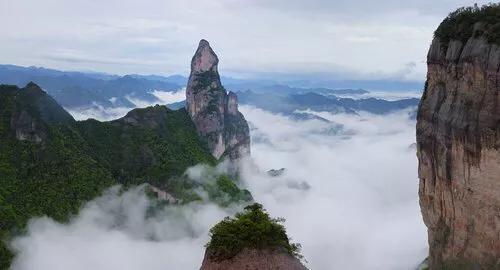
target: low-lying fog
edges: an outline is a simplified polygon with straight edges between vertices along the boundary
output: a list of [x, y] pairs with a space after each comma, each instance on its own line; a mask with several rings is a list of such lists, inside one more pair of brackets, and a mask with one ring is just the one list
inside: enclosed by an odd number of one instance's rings
[[422, 92], [418, 91], [370, 91], [369, 93], [359, 94], [335, 94], [334, 96], [342, 98], [364, 99], [369, 98], [376, 98], [391, 101], [403, 99], [414, 98], [419, 98], [422, 96]]
[[[414, 269], [427, 255], [426, 232], [421, 218], [418, 200], [417, 160], [415, 154], [415, 122], [409, 119], [407, 111], [381, 116], [367, 114], [353, 115], [334, 115], [327, 113], [313, 113], [333, 122], [314, 120], [298, 121], [251, 107], [241, 105], [240, 109], [251, 124], [252, 146], [252, 158], [242, 162], [244, 182], [257, 201], [263, 204], [274, 217], [285, 217], [288, 234], [303, 247], [302, 252], [308, 262], [307, 266], [312, 269], [395, 270]], [[210, 227], [227, 215], [231, 215], [242, 206], [225, 209], [209, 204], [194, 204], [168, 207], [153, 216], [146, 215], [148, 202], [140, 186], [123, 194], [115, 187], [99, 198], [89, 203], [69, 225], [60, 224], [46, 218], [32, 220], [26, 235], [14, 239], [12, 246], [18, 253], [13, 266], [13, 270], [81, 270], [140, 269], [157, 270], [198, 269], [201, 264]], [[270, 177], [266, 170], [287, 168], [281, 176]]]
[[[119, 118], [124, 116], [132, 109], [125, 107], [104, 107], [99, 104], [95, 103], [91, 106], [82, 108], [66, 108], [72, 115], [76, 120], [85, 120], [91, 118], [103, 121], [107, 121]], [[161, 104], [170, 104], [178, 102], [185, 100], [186, 94], [184, 89], [180, 89], [177, 91], [160, 91], [156, 90], [150, 93], [155, 96]], [[126, 96], [127, 100], [134, 104], [137, 107], [145, 107], [155, 105], [150, 102], [144, 101], [130, 96]]]

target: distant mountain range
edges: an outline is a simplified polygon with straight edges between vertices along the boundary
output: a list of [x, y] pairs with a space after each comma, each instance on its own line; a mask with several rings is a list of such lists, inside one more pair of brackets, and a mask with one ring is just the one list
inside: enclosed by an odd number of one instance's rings
[[132, 75], [120, 76], [98, 73], [66, 72], [49, 69], [32, 67], [23, 67], [8, 65], [0, 65], [0, 84], [9, 84], [21, 87], [30, 82], [34, 82], [40, 86], [63, 106], [69, 108], [89, 106], [94, 103], [107, 107], [115, 106], [134, 107], [134, 106], [127, 97], [130, 97], [152, 102], [157, 101], [156, 97], [150, 93], [153, 90], [173, 91], [181, 88], [181, 85], [174, 83], [178, 78], [173, 77], [171, 82], [168, 77], [164, 77]]
[[[384, 114], [403, 109], [415, 107], [419, 104], [419, 99], [415, 98], [409, 98], [392, 101], [382, 99], [370, 98], [357, 99], [349, 98], [340, 98], [333, 95], [326, 96], [318, 93], [310, 92], [299, 94], [295, 94], [284, 96], [267, 93], [256, 93], [252, 91], [237, 92], [240, 104], [246, 104], [261, 108], [272, 112], [288, 114], [292, 114], [298, 111], [304, 110], [325, 111], [336, 113], [354, 113], [360, 111], [364, 111], [376, 114]], [[334, 92], [335, 90], [330, 91]]]
[[[41, 87], [59, 103], [66, 108], [81, 108], [97, 105], [105, 107], [122, 107], [133, 108], [137, 106], [131, 100], [141, 100], [150, 103], [162, 103], [154, 94], [153, 91], [176, 91], [186, 86], [187, 78], [181, 75], [164, 76], [152, 75], [140, 75], [134, 74], [122, 76], [96, 72], [69, 72], [39, 67], [24, 67], [12, 65], [0, 65], [0, 84], [9, 84], [21, 87], [30, 82], [34, 82]], [[360, 95], [370, 93], [363, 89], [407, 90], [422, 90], [422, 84], [415, 82], [373, 81], [349, 81], [345, 80], [313, 82], [309, 81], [295, 81], [281, 82], [270, 80], [260, 80], [254, 79], [250, 80], [227, 77], [221, 77], [222, 83], [227, 90], [235, 92], [244, 92], [248, 90], [258, 94], [270, 94], [285, 97], [299, 94], [316, 93], [325, 96]], [[360, 105], [353, 101], [344, 100], [350, 109], [372, 107], [371, 111], [375, 111], [376, 105]], [[373, 100], [364, 100], [369, 103], [377, 102]], [[318, 102], [323, 102], [319, 96]], [[325, 101], [332, 103], [331, 99]], [[380, 112], [385, 110], [381, 107]]]

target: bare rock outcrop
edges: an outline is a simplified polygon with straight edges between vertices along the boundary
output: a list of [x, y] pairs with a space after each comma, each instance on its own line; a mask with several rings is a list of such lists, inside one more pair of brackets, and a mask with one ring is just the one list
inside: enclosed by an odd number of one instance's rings
[[207, 140], [210, 151], [214, 157], [219, 158], [226, 156], [232, 159], [236, 159], [250, 152], [250, 146], [249, 127], [244, 117], [238, 110], [238, 103], [236, 94], [231, 92], [227, 93], [221, 83], [218, 71], [218, 58], [206, 40], [201, 40], [198, 48], [192, 59], [191, 66], [191, 71], [186, 90], [186, 107], [190, 116], [194, 123], [199, 134]]
[[417, 150], [420, 183], [419, 192], [421, 210], [425, 224], [428, 228], [430, 269], [500, 269], [500, 93], [500, 46], [486, 38], [484, 25], [478, 22], [473, 25], [471, 36], [460, 39], [446, 39], [438, 35], [434, 38], [427, 57], [428, 70], [426, 86], [419, 108], [417, 120]]
[[246, 249], [229, 259], [220, 261], [211, 259], [207, 254], [204, 259], [200, 270], [234, 270], [238, 269], [253, 270], [275, 270], [279, 269], [286, 270], [308, 270], [298, 259], [285, 252], [269, 250]]

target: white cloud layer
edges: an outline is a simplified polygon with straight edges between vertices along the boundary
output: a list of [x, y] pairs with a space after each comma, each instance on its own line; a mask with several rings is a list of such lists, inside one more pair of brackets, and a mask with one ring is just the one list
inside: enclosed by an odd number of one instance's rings
[[375, 98], [382, 99], [390, 101], [394, 101], [403, 99], [412, 98], [421, 98], [422, 94], [422, 92], [418, 91], [370, 91], [369, 93], [361, 94], [334, 94], [334, 96], [345, 98], [361, 99], [370, 98]]
[[[105, 107], [97, 103], [93, 103], [92, 106], [81, 108], [64, 108], [77, 120], [84, 120], [92, 118], [102, 121], [108, 121], [116, 119], [124, 116], [132, 109], [125, 107]], [[135, 107], [143, 108], [144, 107], [153, 106], [158, 103], [166, 105], [178, 102], [185, 100], [186, 95], [185, 92], [185, 88], [177, 91], [163, 91], [155, 90], [151, 92], [157, 98], [159, 102], [151, 102], [127, 96], [127, 99], [134, 104]]]
[[[415, 122], [408, 120], [407, 111], [385, 116], [365, 114], [359, 116], [316, 113], [322, 117], [342, 125], [344, 130], [338, 135], [329, 135], [330, 124], [312, 120], [298, 124], [285, 117], [271, 114], [255, 108], [243, 107], [243, 112], [257, 129], [253, 131], [262, 143], [253, 143], [252, 155], [259, 168], [268, 169], [283, 167], [287, 169], [284, 176], [272, 179], [247, 170], [248, 184], [256, 199], [264, 204], [273, 214], [287, 218], [287, 230], [294, 239], [302, 243], [304, 255], [308, 259], [311, 269], [413, 269], [426, 255], [426, 233], [421, 218], [417, 195], [418, 185], [415, 149], [411, 146], [414, 142]], [[306, 190], [297, 189], [292, 183], [306, 182], [310, 188]]]
[[156, 96], [163, 104], [169, 104], [178, 102], [182, 101], [186, 99], [186, 97], [185, 86], [183, 89], [176, 91], [160, 91], [156, 90], [151, 93]]
[[208, 240], [208, 228], [230, 213], [229, 210], [224, 211], [213, 205], [203, 205], [193, 204], [182, 207], [168, 207], [149, 217], [147, 211], [150, 203], [141, 188], [135, 188], [123, 194], [119, 193], [119, 187], [114, 187], [103, 196], [89, 203], [69, 225], [63, 225], [46, 218], [37, 219], [32, 221], [27, 235], [17, 239], [12, 244], [15, 249], [20, 251], [13, 264], [12, 269], [17, 270], [65, 270], [69, 269], [78, 270], [109, 270], [114, 269], [129, 270], [148, 269], [152, 270], [179, 269], [196, 269], [203, 257], [203, 246]]
[[[248, 106], [240, 106], [242, 111], [252, 125], [252, 160], [243, 161], [243, 180], [257, 201], [263, 203], [273, 216], [286, 218], [285, 226], [293, 240], [301, 243], [309, 268], [317, 270], [339, 269], [368, 270], [378, 269], [391, 270], [412, 269], [427, 256], [426, 232], [421, 218], [418, 200], [417, 162], [415, 155], [414, 142], [415, 122], [409, 119], [406, 111], [384, 116], [366, 114], [350, 115], [312, 112], [333, 122], [329, 123], [317, 120], [297, 121]], [[12, 270], [45, 270], [72, 269], [76, 270], [145, 269], [155, 270], [176, 269], [197, 269], [201, 263], [209, 228], [226, 215], [234, 213], [234, 209], [224, 210], [212, 205], [190, 205], [182, 207], [169, 207], [152, 216], [145, 217], [147, 201], [137, 189], [121, 195], [112, 190], [107, 195], [92, 202], [68, 225], [59, 224], [45, 218], [33, 220], [27, 234], [14, 240], [13, 245], [19, 252]], [[266, 170], [286, 168], [284, 175], [270, 178]], [[202, 167], [198, 166], [190, 170], [190, 176], [197, 178], [203, 178]]]

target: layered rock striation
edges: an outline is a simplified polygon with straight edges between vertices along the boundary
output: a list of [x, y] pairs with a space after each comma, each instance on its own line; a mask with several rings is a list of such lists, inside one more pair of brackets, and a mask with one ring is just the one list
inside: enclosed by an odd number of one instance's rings
[[238, 103], [236, 94], [232, 92], [227, 93], [221, 83], [218, 71], [218, 58], [206, 40], [201, 40], [191, 63], [191, 71], [186, 90], [186, 107], [190, 116], [194, 123], [199, 134], [207, 140], [209, 148], [213, 156], [217, 159], [226, 156], [232, 159], [236, 159], [250, 152], [250, 146], [249, 127], [244, 117], [238, 110]]
[[[467, 25], [463, 25], [454, 17], [450, 17], [445, 20], [436, 33], [427, 57], [428, 70], [426, 86], [419, 108], [417, 119], [417, 151], [420, 183], [419, 192], [421, 210], [425, 224], [428, 228], [430, 269], [500, 269], [500, 71], [500, 45], [491, 40], [491, 26], [480, 20], [481, 16], [474, 16], [476, 21], [466, 21]], [[466, 35], [455, 32], [470, 28], [470, 32]], [[458, 12], [449, 16], [464, 15]], [[477, 9], [471, 12], [481, 12]]]

